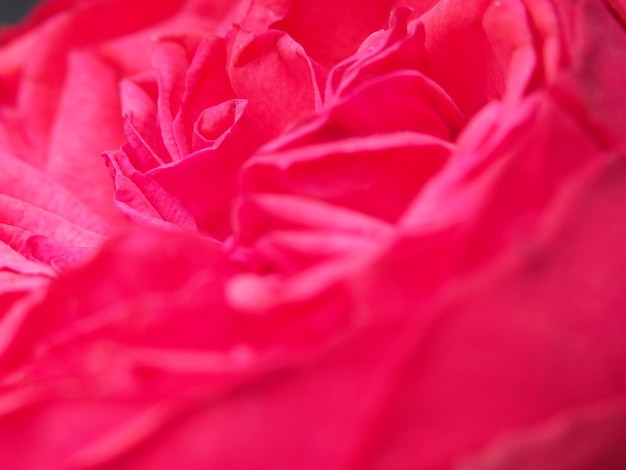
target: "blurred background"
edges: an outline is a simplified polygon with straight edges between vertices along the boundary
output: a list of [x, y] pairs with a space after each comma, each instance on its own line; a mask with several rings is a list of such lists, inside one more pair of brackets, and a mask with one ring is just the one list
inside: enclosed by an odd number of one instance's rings
[[22, 18], [39, 0], [0, 0], [0, 23], [4, 24], [13, 23]]

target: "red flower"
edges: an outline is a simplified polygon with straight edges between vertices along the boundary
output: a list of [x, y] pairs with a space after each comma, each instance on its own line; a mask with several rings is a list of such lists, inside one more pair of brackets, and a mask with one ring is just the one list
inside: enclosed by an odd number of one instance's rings
[[157, 6], [100, 1], [47, 3], [23, 26], [9, 33], [0, 51], [0, 166], [0, 460], [11, 468], [220, 469], [525, 469], [624, 468], [626, 456], [621, 443], [626, 432], [626, 314], [626, 258], [621, 249], [626, 230], [621, 213], [626, 197], [626, 28], [622, 3], [591, 0], [406, 1], [174, 2]]

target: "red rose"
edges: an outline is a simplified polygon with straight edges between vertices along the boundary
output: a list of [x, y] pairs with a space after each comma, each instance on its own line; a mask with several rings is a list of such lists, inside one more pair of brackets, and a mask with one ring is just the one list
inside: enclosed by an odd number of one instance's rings
[[[207, 0], [160, 12], [162, 27], [152, 49], [124, 36], [116, 40], [70, 36], [33, 58], [27, 51], [69, 17], [97, 37], [94, 20], [137, 7], [133, 30], [149, 31], [147, 18], [158, 13], [139, 2], [50, 3], [0, 50], [2, 81], [9, 84], [0, 117], [1, 210], [0, 287], [0, 459], [11, 468], [222, 469], [527, 469], [624, 468], [626, 424], [625, 259], [621, 249], [626, 230], [621, 213], [626, 197], [626, 20], [621, 2], [589, 0], [543, 0], [362, 2], [256, 1], [229, 8]], [[70, 57], [68, 67], [45, 89], [26, 72], [40, 63], [59, 64], [59, 57]], [[51, 109], [37, 114], [25, 104], [39, 101]], [[131, 222], [122, 227], [114, 203]], [[105, 160], [79, 158], [105, 152]]]

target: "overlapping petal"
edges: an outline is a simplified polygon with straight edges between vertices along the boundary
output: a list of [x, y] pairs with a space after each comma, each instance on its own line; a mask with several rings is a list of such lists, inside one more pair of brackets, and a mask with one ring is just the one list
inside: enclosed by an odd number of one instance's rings
[[[623, 9], [615, 0], [426, 0], [367, 2], [170, 0], [142, 13], [146, 3], [137, 0], [113, 27], [93, 22], [121, 6], [116, 0], [87, 3], [58, 0], [44, 6], [0, 48], [0, 414], [0, 460], [13, 468], [214, 469], [468, 469], [593, 468], [620, 469], [626, 465], [623, 449], [626, 345], [624, 306], [626, 169], [623, 66], [626, 44]], [[116, 206], [134, 227], [111, 236], [120, 226]], [[108, 151], [96, 166], [95, 152]]]

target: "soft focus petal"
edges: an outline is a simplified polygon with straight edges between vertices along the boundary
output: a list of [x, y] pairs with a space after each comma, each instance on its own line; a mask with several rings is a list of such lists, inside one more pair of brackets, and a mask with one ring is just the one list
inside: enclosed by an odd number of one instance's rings
[[528, 469], [545, 470], [557, 468], [564, 470], [581, 468], [582, 465], [589, 468], [618, 469], [626, 465], [626, 454], [622, 445], [623, 436], [626, 435], [626, 407], [624, 402], [618, 402], [585, 407], [567, 413], [546, 423], [502, 439], [484, 451], [482, 455], [459, 467], [459, 470], [519, 470]]
[[49, 155], [45, 165], [46, 172], [80, 199], [95, 212], [113, 223], [119, 223], [124, 220], [117, 209], [112, 203], [113, 188], [103, 160], [96, 149], [114, 148], [123, 142], [123, 133], [120, 124], [120, 108], [118, 94], [118, 74], [99, 59], [86, 54], [73, 54], [69, 62], [68, 76], [55, 118], [48, 151]]

